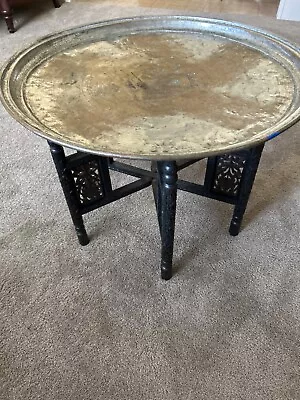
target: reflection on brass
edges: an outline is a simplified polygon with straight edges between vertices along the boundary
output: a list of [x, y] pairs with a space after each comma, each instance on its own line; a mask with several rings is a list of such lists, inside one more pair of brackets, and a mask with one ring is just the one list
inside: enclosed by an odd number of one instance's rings
[[246, 142], [280, 120], [286, 113], [292, 101], [294, 85], [289, 73], [279, 64], [258, 51], [235, 42], [216, 37], [181, 33], [143, 33], [108, 41], [101, 41], [55, 54], [49, 61], [44, 62], [33, 71], [26, 82], [25, 93], [27, 103], [37, 119], [57, 134], [57, 138], [63, 137], [68, 141], [91, 150], [142, 157], [165, 155], [176, 156], [214, 151], [239, 142]]

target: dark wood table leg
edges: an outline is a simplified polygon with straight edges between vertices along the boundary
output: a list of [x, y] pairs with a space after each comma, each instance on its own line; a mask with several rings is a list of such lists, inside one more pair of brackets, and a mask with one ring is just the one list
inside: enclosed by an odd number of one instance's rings
[[56, 144], [48, 141], [50, 148], [51, 153], [61, 184], [67, 203], [80, 244], [84, 246], [89, 243], [89, 239], [87, 234], [85, 228], [80, 208], [80, 202], [79, 202], [76, 190], [71, 172], [67, 167], [65, 154], [62, 146]]
[[56, 0], [52, 0], [55, 8], [59, 8], [61, 5], [60, 1]]
[[157, 168], [157, 163], [158, 162], [154, 161], [151, 164], [151, 170], [154, 174], [154, 178], [152, 180], [152, 186], [153, 194], [155, 202], [157, 215], [160, 233], [161, 235], [161, 190], [159, 186], [159, 181], [157, 173], [158, 173]]
[[177, 188], [177, 166], [175, 161], [159, 161], [157, 163], [159, 200], [157, 204], [158, 217], [160, 222], [161, 238], [162, 247], [161, 248], [161, 275], [162, 279], [167, 280], [172, 277], [172, 265], [174, 241], [176, 208]]
[[243, 217], [246, 209], [253, 185], [259, 164], [264, 145], [263, 144], [249, 150], [249, 153], [244, 166], [242, 177], [240, 184], [239, 192], [237, 202], [235, 206], [229, 230], [229, 232], [232, 236], [236, 236], [239, 233]]
[[3, 16], [6, 22], [8, 30], [10, 33], [14, 33], [15, 31], [15, 27], [14, 27], [12, 10], [7, 0], [0, 0], [0, 12]]

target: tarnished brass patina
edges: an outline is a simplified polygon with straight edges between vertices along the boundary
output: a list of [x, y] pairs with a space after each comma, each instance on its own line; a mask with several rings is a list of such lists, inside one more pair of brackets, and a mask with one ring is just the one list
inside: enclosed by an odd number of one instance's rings
[[3, 102], [14, 116], [46, 138], [68, 146], [99, 154], [151, 159], [165, 159], [192, 158], [227, 152], [244, 147], [249, 147], [263, 141], [284, 130], [299, 118], [300, 56], [296, 48], [280, 39], [251, 28], [221, 21], [187, 17], [155, 17], [120, 20], [74, 29], [45, 39], [15, 57], [4, 69], [1, 85]]

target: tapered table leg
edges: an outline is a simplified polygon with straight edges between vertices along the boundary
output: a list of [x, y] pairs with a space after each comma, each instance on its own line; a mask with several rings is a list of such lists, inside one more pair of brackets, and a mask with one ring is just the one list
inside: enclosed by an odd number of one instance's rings
[[1, 3], [0, 6], [1, 14], [3, 15], [7, 25], [8, 30], [10, 33], [14, 33], [15, 31], [15, 27], [14, 27], [12, 11], [11, 7], [8, 1], [9, 0], [1, 0], [0, 3]]
[[60, 1], [58, 0], [52, 0], [53, 2], [53, 4], [55, 8], [59, 8], [61, 5]]
[[250, 150], [248, 155], [240, 184], [239, 194], [238, 196], [237, 203], [235, 206], [229, 230], [229, 232], [232, 236], [236, 236], [239, 233], [243, 217], [246, 209], [253, 185], [259, 164], [264, 145], [264, 143]]
[[89, 244], [89, 239], [87, 234], [85, 228], [81, 212], [78, 198], [76, 194], [76, 188], [74, 184], [71, 172], [66, 166], [66, 160], [64, 151], [62, 146], [56, 144], [48, 141], [50, 148], [51, 153], [61, 184], [65, 197], [71, 216], [77, 235], [79, 241], [82, 246]]
[[157, 203], [157, 212], [160, 223], [161, 239], [161, 275], [162, 279], [167, 280], [172, 277], [172, 265], [174, 241], [176, 208], [177, 188], [177, 167], [175, 161], [157, 161], [158, 183], [158, 196], [159, 200]]
[[160, 183], [158, 177], [157, 164], [156, 160], [151, 163], [151, 171], [155, 174], [153, 179], [152, 180], [152, 186], [153, 194], [155, 202], [157, 215], [160, 233], [161, 235], [161, 191], [159, 187]]

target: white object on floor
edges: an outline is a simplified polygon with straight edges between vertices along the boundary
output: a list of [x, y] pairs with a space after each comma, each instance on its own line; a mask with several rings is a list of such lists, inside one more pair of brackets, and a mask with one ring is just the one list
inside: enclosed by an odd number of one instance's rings
[[291, 20], [296, 21], [300, 21], [300, 0], [280, 0], [279, 9], [278, 7], [277, 15], [277, 19]]

